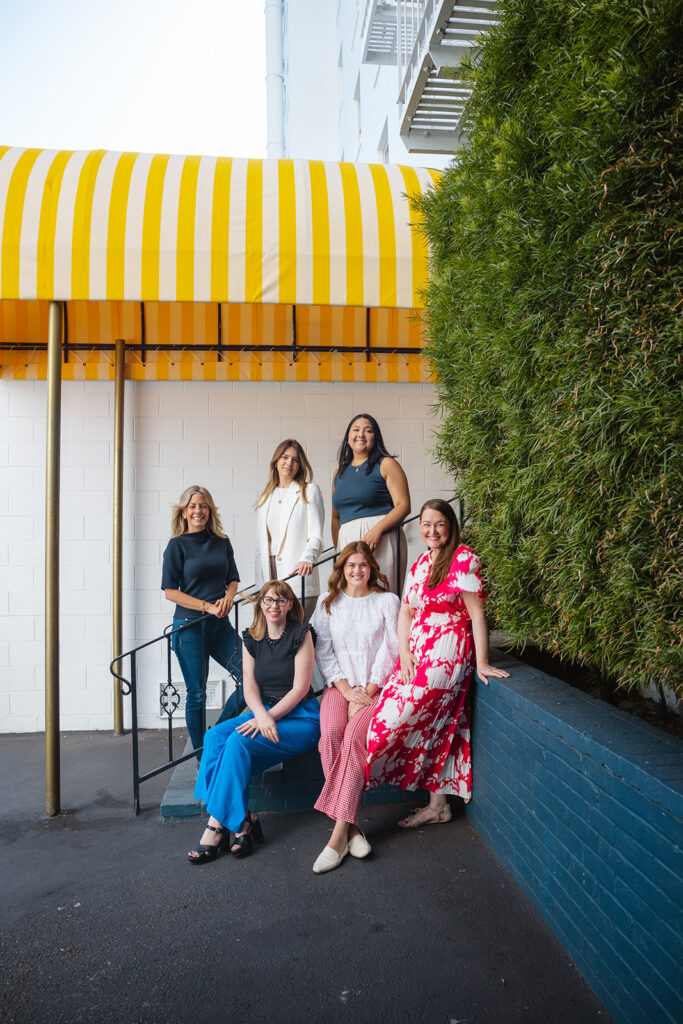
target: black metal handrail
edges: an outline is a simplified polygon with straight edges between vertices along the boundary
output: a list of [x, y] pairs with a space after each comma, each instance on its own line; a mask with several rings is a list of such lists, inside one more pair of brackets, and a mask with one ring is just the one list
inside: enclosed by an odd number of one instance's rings
[[[212, 617], [207, 613], [180, 627], [167, 627], [162, 634], [119, 655], [110, 661], [110, 673], [120, 684], [122, 695], [131, 697], [131, 724], [133, 775], [133, 813], [138, 815], [140, 808], [140, 785], [145, 782], [197, 756], [203, 748], [199, 747], [177, 758], [173, 757], [173, 715], [180, 705], [180, 695], [172, 680], [172, 638], [188, 629], [201, 625], [202, 667], [207, 665], [208, 661], [205, 657], [205, 623]], [[140, 775], [138, 708], [138, 672], [137, 657], [139, 653], [155, 644], [166, 642], [167, 680], [160, 697], [160, 705], [168, 720], [168, 732], [167, 739], [168, 761]], [[240, 606], [251, 599], [249, 593], [256, 585], [252, 584], [243, 589], [233, 605], [234, 625], [236, 636], [235, 656], [239, 656], [238, 651]], [[338, 553], [333, 546], [322, 551], [320, 558], [313, 564], [316, 568], [334, 560]], [[206, 694], [208, 669], [204, 667], [202, 685], [204, 696], [202, 707], [202, 730], [206, 732]], [[397, 544], [396, 577], [396, 591], [400, 592], [401, 574], [400, 537]], [[299, 579], [301, 586], [301, 602], [303, 606], [306, 598], [306, 578], [294, 572], [286, 580]], [[227, 670], [235, 681], [236, 707], [241, 704], [241, 683], [228, 666]], [[126, 658], [130, 658], [130, 678], [125, 677], [115, 669]], [[419, 513], [406, 519], [386, 533], [398, 533], [405, 526], [419, 518]], [[454, 502], [456, 497], [447, 500]]]

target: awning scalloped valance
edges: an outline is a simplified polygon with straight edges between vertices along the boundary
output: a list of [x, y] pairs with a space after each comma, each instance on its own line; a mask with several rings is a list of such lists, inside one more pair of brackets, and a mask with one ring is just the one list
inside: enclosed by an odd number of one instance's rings
[[[439, 172], [408, 167], [295, 160], [272, 161], [133, 153], [58, 151], [0, 147], [0, 354], [5, 376], [43, 376], [44, 354], [31, 347], [47, 339], [42, 332], [47, 299], [67, 301], [68, 349], [73, 352], [71, 376], [90, 363], [99, 379], [111, 377], [112, 357], [100, 347], [122, 336], [127, 343], [127, 374], [141, 378], [180, 374], [180, 379], [195, 379], [202, 366], [229, 379], [288, 379], [296, 362], [296, 379], [427, 379], [420, 355], [421, 327], [416, 316], [428, 278], [427, 249], [411, 199], [438, 182]], [[227, 346], [231, 352], [177, 354], [173, 347]], [[300, 348], [330, 348], [330, 353], [283, 353], [293, 340]], [[273, 345], [272, 358], [253, 349]], [[340, 350], [364, 349], [339, 360]], [[395, 349], [405, 349], [396, 362]]]

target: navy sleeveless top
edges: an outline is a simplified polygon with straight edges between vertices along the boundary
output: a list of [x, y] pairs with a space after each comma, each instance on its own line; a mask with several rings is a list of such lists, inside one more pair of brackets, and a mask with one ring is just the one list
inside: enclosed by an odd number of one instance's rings
[[380, 471], [380, 461], [373, 468], [370, 473], [366, 475], [366, 462], [357, 467], [349, 465], [341, 476], [337, 473], [332, 503], [339, 515], [341, 524], [357, 519], [388, 514], [395, 507], [388, 489]]

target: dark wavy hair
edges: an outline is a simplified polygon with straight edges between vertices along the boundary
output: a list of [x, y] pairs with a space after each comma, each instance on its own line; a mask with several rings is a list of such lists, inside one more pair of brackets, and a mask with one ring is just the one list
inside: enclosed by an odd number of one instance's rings
[[347, 426], [338, 453], [338, 464], [337, 477], [340, 478], [352, 461], [353, 453], [348, 442], [349, 430], [358, 419], [365, 418], [370, 422], [375, 436], [375, 443], [369, 454], [366, 464], [365, 474], [370, 474], [376, 464], [386, 457], [396, 458], [386, 448], [379, 425], [374, 417], [367, 413], [361, 413], [354, 416]]
[[447, 543], [440, 549], [433, 562], [427, 585], [429, 589], [433, 589], [441, 584], [447, 577], [455, 551], [460, 541], [460, 530], [459, 523], [454, 510], [449, 502], [438, 498], [426, 500], [420, 511], [420, 521], [425, 510], [430, 509], [438, 512], [447, 520], [449, 527], [449, 535]]
[[328, 583], [328, 593], [322, 603], [322, 607], [326, 610], [327, 614], [331, 615], [331, 606], [341, 591], [346, 589], [347, 582], [344, 573], [344, 568], [347, 561], [353, 554], [362, 554], [367, 560], [370, 566], [370, 574], [368, 582], [368, 589], [373, 592], [390, 592], [389, 580], [382, 572], [368, 545], [362, 541], [352, 541], [343, 548], [334, 563], [334, 567]]

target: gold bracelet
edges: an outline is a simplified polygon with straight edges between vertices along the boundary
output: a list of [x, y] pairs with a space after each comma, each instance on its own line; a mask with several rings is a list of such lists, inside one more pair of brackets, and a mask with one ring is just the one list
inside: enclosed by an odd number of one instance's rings
[[202, 614], [205, 614], [207, 605], [205, 599], [204, 601], [203, 599], [201, 608]]

